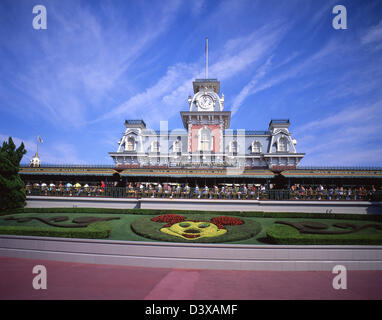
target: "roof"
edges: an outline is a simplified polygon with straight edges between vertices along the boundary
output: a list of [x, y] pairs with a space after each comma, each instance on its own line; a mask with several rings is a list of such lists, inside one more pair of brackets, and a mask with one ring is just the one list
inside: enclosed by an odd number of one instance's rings
[[161, 177], [201, 177], [220, 178], [225, 177], [230, 178], [237, 177], [260, 178], [272, 178], [276, 175], [270, 169], [248, 169], [244, 170], [233, 168], [176, 168], [165, 167], [159, 168], [129, 168], [121, 169], [106, 167], [102, 168], [80, 167], [41, 167], [37, 168], [25, 167], [20, 167], [20, 175], [66, 175], [70, 176], [74, 175], [79, 176], [111, 176], [116, 173], [118, 173], [123, 176]]
[[271, 170], [267, 169], [252, 169], [246, 170], [221, 168], [167, 168], [157, 169], [141, 168], [135, 169], [127, 169], [123, 170], [120, 174], [122, 176], [149, 176], [158, 177], [162, 176], [167, 177], [194, 177], [225, 178], [223, 177], [232, 178], [236, 177], [249, 178], [272, 178], [276, 175]]
[[139, 119], [133, 119], [129, 120], [125, 120], [125, 126], [140, 127], [146, 128], [146, 124], [143, 120]]
[[288, 119], [271, 119], [270, 124], [282, 124], [286, 123], [284, 124], [289, 124], [290, 122], [290, 120]]
[[284, 177], [291, 178], [382, 178], [382, 168], [366, 170], [367, 169], [337, 169], [333, 168], [333, 169], [328, 168], [326, 169], [304, 169], [286, 170], [281, 173]]
[[79, 167], [75, 168], [75, 167], [70, 168], [66, 167], [56, 168], [48, 167], [50, 168], [42, 167], [37, 168], [27, 167], [20, 167], [19, 173], [22, 175], [62, 175], [73, 176], [71, 175], [78, 176], [113, 176], [117, 171], [111, 168], [83, 168]]

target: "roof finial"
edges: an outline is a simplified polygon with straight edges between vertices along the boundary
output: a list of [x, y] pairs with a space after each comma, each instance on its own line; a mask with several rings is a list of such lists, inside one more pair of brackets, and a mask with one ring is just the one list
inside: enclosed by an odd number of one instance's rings
[[206, 63], [205, 78], [208, 79], [208, 37], [206, 37], [205, 51], [207, 52], [205, 52], [206, 58]]

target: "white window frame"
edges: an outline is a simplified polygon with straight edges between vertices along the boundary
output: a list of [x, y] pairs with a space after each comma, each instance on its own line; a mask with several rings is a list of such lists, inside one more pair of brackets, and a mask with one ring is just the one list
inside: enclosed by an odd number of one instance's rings
[[[252, 153], [261, 153], [262, 151], [262, 145], [258, 140], [254, 140], [251, 145]], [[255, 146], [259, 147], [258, 148], [258, 151], [255, 150]]]
[[[211, 129], [205, 126], [198, 131], [198, 151], [209, 151], [210, 153], [213, 149], [213, 137]], [[203, 131], [208, 132], [209, 139], [207, 140], [202, 140], [203, 136]], [[208, 146], [207, 150], [204, 148], [202, 150], [202, 143], [203, 145], [208, 142]]]
[[[125, 150], [128, 151], [136, 151], [136, 139], [132, 136], [128, 136], [130, 137], [127, 137], [125, 144]], [[129, 149], [129, 141], [132, 141], [132, 145], [131, 143], [132, 149]]]
[[182, 144], [181, 140], [175, 140], [173, 143], [173, 152], [175, 153], [182, 152]]
[[156, 141], [152, 141], [151, 144], [151, 152], [160, 152], [160, 146], [159, 141], [155, 140]]
[[[231, 153], [237, 153], [239, 148], [237, 140], [233, 140], [230, 142], [230, 146], [229, 149]], [[234, 146], [235, 144], [235, 148]], [[237, 150], [234, 150], [235, 149]]]
[[[277, 144], [277, 151], [282, 152], [288, 152], [289, 146], [288, 140], [287, 137], [283, 136], [279, 137]], [[285, 141], [285, 150], [281, 148], [282, 144], [282, 141]]]

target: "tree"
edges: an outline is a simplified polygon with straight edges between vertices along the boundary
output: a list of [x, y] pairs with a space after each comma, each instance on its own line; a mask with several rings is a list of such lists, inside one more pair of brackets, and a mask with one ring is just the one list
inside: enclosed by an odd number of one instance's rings
[[23, 142], [16, 150], [16, 146], [10, 136], [7, 143], [5, 140], [0, 148], [0, 209], [11, 209], [25, 206], [26, 194], [24, 182], [22, 180], [19, 175], [19, 165], [22, 158], [26, 152]]

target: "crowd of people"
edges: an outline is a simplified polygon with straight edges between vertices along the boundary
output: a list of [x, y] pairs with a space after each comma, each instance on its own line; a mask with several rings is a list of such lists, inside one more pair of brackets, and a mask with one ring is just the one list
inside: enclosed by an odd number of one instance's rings
[[349, 187], [337, 186], [327, 186], [319, 185], [315, 187], [299, 185], [292, 185], [290, 189], [292, 195], [294, 199], [307, 199], [305, 200], [315, 199], [319, 200], [323, 199], [330, 200], [364, 200], [371, 199], [376, 191], [376, 189], [374, 185], [368, 188], [363, 187], [365, 186], [354, 187], [348, 186]]
[[234, 199], [263, 200], [267, 199], [282, 200], [370, 200], [377, 189], [373, 186], [366, 187], [362, 186], [352, 187], [315, 185], [306, 186], [299, 184], [295, 184], [288, 188], [280, 188], [272, 185], [256, 184], [222, 184], [210, 186], [205, 185], [203, 186], [195, 185], [191, 187], [188, 183], [148, 183], [130, 182], [122, 187], [117, 185], [117, 183], [108, 183], [107, 186], [103, 180], [99, 183], [90, 183], [82, 184], [78, 182], [73, 184], [69, 182], [65, 183], [61, 182], [57, 183], [26, 183], [27, 195], [83, 196], [125, 197], [136, 198], [174, 198], [197, 199]]
[[28, 195], [53, 195], [74, 196], [78, 196], [85, 195], [92, 196], [103, 195], [105, 191], [106, 185], [104, 181], [101, 181], [101, 183], [91, 184], [81, 184], [78, 182], [73, 184], [69, 182], [65, 183], [61, 181], [59, 183], [49, 182], [51, 183], [39, 182], [41, 183], [36, 182], [32, 183], [28, 182], [26, 184], [26, 191]]

